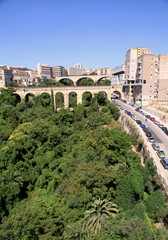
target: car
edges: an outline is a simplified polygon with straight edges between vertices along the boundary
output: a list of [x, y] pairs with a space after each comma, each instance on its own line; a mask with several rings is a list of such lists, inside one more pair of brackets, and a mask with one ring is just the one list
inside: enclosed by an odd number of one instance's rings
[[150, 115], [146, 115], [146, 118], [150, 119], [152, 117]]
[[148, 131], [145, 133], [147, 137], [151, 137], [152, 135], [150, 131]]
[[152, 137], [148, 137], [149, 142], [153, 143], [154, 142], [154, 138], [151, 136]]
[[143, 123], [139, 120], [136, 120], [136, 123], [140, 125], [141, 124]]
[[157, 125], [159, 125], [161, 123], [158, 121], [153, 122]]
[[165, 152], [163, 150], [159, 150], [158, 149], [157, 154], [161, 159], [164, 158], [165, 158]]
[[122, 106], [120, 106], [120, 110], [124, 110], [124, 107]]
[[129, 111], [127, 112], [128, 116], [131, 116], [133, 114]]
[[150, 130], [146, 127], [141, 129], [145, 132], [145, 133], [149, 131]]
[[135, 120], [136, 122], [137, 118], [133, 113], [132, 116], [131, 116], [133, 120]]
[[160, 147], [158, 143], [153, 143], [152, 146], [156, 152], [157, 151], [160, 150]]
[[165, 126], [163, 124], [159, 124], [157, 125], [161, 128]]
[[156, 118], [152, 117], [149, 119], [154, 122], [156, 120], [154, 119]]
[[164, 132], [168, 131], [167, 127], [161, 127], [161, 128]]
[[141, 129], [142, 128], [146, 128], [146, 125], [144, 124], [140, 124]]
[[160, 161], [165, 169], [168, 169], [168, 158], [164, 158], [160, 160]]

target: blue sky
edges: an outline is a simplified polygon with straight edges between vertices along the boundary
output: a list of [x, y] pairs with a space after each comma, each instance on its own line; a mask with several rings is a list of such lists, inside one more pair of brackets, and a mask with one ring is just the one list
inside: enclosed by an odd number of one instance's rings
[[0, 0], [0, 64], [6, 64], [10, 66], [24, 66], [30, 68], [35, 68], [38, 62], [44, 63], [54, 66], [61, 65], [65, 67], [71, 67], [76, 63], [82, 63], [85, 68], [114, 67], [124, 63], [126, 51], [131, 48], [141, 46], [148, 46], [155, 54], [168, 54], [168, 0], [142, 0], [140, 1], [130, 0], [62, 0]]

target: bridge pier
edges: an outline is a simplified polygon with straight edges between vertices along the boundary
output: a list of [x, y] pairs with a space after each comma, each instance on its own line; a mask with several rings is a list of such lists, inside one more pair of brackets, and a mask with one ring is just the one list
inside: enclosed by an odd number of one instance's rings
[[70, 94], [66, 93], [64, 95], [64, 108], [69, 108], [69, 95]]
[[82, 102], [82, 96], [83, 95], [79, 94], [77, 96], [77, 104], [81, 104]]

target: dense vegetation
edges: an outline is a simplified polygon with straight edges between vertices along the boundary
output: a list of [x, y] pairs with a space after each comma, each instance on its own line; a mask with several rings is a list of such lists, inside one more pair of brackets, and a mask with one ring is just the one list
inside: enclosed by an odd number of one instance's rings
[[[71, 111], [62, 109], [58, 112], [53, 111], [52, 102], [43, 97], [30, 97], [27, 102], [18, 102], [13, 93], [13, 89], [1, 90], [0, 99], [0, 168], [0, 240], [41, 240], [68, 239], [131, 240], [152, 240], [156, 239], [163, 240], [168, 239], [168, 232], [166, 228], [167, 218], [167, 207], [164, 194], [157, 180], [157, 175], [151, 160], [148, 160], [146, 167], [141, 166], [141, 156], [133, 150], [134, 141], [122, 128], [118, 120], [119, 112], [115, 105], [105, 99], [100, 95], [96, 95], [92, 99], [86, 98], [84, 104], [80, 104]], [[164, 223], [164, 227], [155, 227], [159, 222]]]

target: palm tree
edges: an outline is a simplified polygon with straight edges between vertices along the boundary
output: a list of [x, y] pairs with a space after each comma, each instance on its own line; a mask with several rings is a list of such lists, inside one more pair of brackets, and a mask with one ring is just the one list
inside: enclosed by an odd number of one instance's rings
[[105, 199], [104, 200], [100, 200], [100, 198], [94, 202], [89, 210], [85, 211], [85, 222], [86, 220], [85, 226], [87, 230], [91, 233], [93, 233], [97, 234], [101, 229], [101, 228], [105, 223], [109, 216], [114, 217], [117, 212], [118, 214], [119, 210], [117, 209], [117, 205]]

